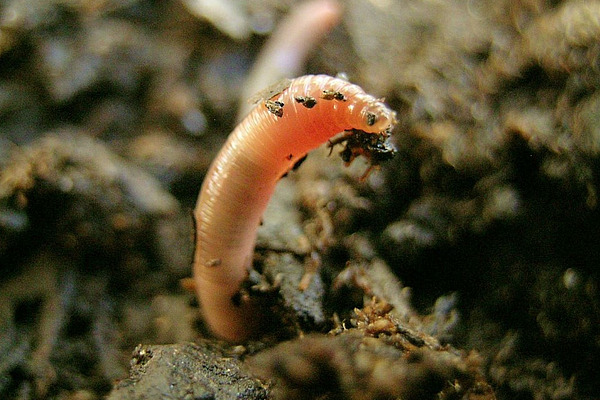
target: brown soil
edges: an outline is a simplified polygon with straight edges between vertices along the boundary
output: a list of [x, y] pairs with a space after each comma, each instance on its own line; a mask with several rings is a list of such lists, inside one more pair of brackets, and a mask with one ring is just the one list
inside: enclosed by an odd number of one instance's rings
[[285, 17], [293, 2], [221, 0], [229, 20], [238, 20], [236, 31], [214, 12], [191, 12], [194, 0], [124, 1], [5, 0], [0, 9], [0, 397], [10, 399], [172, 398], [177, 399], [595, 399], [600, 394], [600, 310], [598, 185], [600, 173], [600, 3], [593, 1], [345, 1], [343, 21], [312, 51], [305, 68], [307, 73], [346, 74], [370, 93], [380, 96], [399, 114], [394, 137], [399, 154], [361, 182], [366, 166], [358, 160], [349, 168], [322, 148], [282, 181], [260, 228], [254, 267], [245, 290], [268, 307], [267, 333], [259, 340], [235, 346], [212, 340], [199, 318], [198, 304], [182, 283], [191, 273], [193, 226], [190, 214], [207, 166], [234, 125], [243, 83], [272, 27]]

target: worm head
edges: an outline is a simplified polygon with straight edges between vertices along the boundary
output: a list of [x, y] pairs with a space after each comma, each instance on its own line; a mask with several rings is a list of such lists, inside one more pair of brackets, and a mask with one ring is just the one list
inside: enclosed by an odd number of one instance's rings
[[365, 130], [372, 133], [379, 132], [389, 132], [396, 123], [396, 116], [395, 112], [389, 109], [383, 102], [383, 100], [378, 100], [373, 102], [363, 109], [361, 113], [368, 128]]

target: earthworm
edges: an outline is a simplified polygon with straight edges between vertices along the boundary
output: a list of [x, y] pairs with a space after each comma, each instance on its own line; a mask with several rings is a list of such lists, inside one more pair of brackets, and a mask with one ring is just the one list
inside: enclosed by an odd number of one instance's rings
[[324, 37], [329, 32], [338, 24], [341, 18], [342, 8], [338, 1], [332, 0], [310, 0], [294, 6], [276, 28], [257, 57], [243, 87], [241, 95], [242, 102], [238, 112], [238, 121], [246, 116], [253, 106], [245, 100], [262, 89], [282, 79], [300, 75], [304, 64], [308, 55]]
[[[338, 133], [346, 130], [347, 144], [345, 161], [350, 162], [357, 155], [366, 155], [375, 165], [394, 152], [385, 143], [395, 121], [395, 113], [386, 107], [382, 101], [367, 94], [358, 86], [341, 79], [322, 75], [301, 77], [290, 81], [284, 88], [261, 102], [233, 131], [209, 168], [201, 189], [194, 213], [196, 226], [196, 239], [194, 259], [194, 279], [205, 321], [215, 335], [228, 341], [241, 341], [251, 337], [260, 331], [260, 315], [253, 304], [240, 296], [240, 285], [245, 280], [252, 265], [255, 242], [262, 215], [279, 179], [304, 158], [309, 151], [328, 141]], [[356, 136], [364, 136], [359, 140], [350, 140]], [[367, 133], [371, 140], [363, 139]], [[338, 138], [335, 143], [344, 142]], [[350, 149], [348, 143], [353, 143]]]

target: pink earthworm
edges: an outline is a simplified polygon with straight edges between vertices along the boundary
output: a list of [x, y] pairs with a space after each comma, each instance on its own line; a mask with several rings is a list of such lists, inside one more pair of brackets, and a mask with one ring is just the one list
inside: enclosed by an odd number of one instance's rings
[[[196, 225], [196, 242], [194, 258], [194, 280], [205, 321], [216, 336], [229, 341], [241, 341], [255, 336], [260, 330], [261, 317], [254, 304], [239, 296], [240, 285], [245, 280], [252, 265], [255, 242], [262, 215], [279, 179], [289, 171], [311, 150], [328, 141], [335, 135], [343, 131], [355, 132], [376, 138], [387, 137], [395, 121], [395, 113], [386, 107], [382, 101], [366, 93], [358, 86], [341, 79], [323, 75], [305, 76], [289, 81], [284, 88], [259, 104], [234, 130], [211, 165], [203, 183], [194, 213]], [[365, 154], [364, 149], [358, 149], [357, 154]]]

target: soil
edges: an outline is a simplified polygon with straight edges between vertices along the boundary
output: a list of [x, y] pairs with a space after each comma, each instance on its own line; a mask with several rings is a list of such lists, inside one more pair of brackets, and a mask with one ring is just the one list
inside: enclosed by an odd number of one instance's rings
[[461, 1], [345, 1], [341, 21], [302, 62], [305, 73], [346, 74], [350, 80], [385, 100], [397, 113], [398, 125], [392, 134], [398, 154], [360, 180], [368, 165], [358, 159], [348, 168], [326, 148], [312, 152], [303, 164], [281, 181], [260, 228], [253, 269], [244, 289], [267, 309], [264, 336], [244, 344], [227, 344], [212, 338], [201, 320], [195, 295], [188, 290], [193, 248], [192, 208], [207, 167], [234, 125], [245, 81], [271, 34], [293, 7], [293, 1], [7, 0], [0, 5], [0, 395], [7, 399], [125, 399], [148, 398], [197, 399], [600, 399], [600, 249], [598, 197], [600, 178], [600, 3], [595, 1], [493, 0]]

